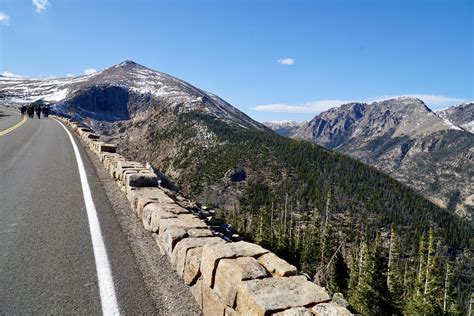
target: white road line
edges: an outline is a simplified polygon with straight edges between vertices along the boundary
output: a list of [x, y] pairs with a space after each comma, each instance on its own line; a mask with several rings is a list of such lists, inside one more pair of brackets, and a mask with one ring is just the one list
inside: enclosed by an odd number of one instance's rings
[[119, 315], [120, 313], [116, 297], [112, 275], [112, 274], [101, 231], [96, 209], [92, 197], [85, 170], [82, 159], [75, 141], [71, 133], [60, 121], [56, 120], [64, 129], [67, 133], [69, 137], [73, 147], [77, 162], [79, 171], [83, 194], [88, 218], [94, 254], [99, 287], [103, 315]]

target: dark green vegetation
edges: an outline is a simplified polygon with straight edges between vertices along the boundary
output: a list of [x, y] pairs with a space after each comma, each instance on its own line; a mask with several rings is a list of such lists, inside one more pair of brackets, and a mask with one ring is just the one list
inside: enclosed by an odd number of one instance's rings
[[[413, 313], [432, 315], [445, 313], [456, 314], [466, 310], [471, 287], [470, 254], [468, 250], [472, 232], [469, 224], [423, 198], [412, 190], [373, 168], [348, 157], [309, 143], [284, 138], [270, 132], [237, 126], [201, 113], [192, 112], [179, 114], [173, 113], [176, 122], [167, 125], [166, 129], [149, 129], [148, 139], [152, 148], [165, 148], [178, 145], [178, 153], [155, 152], [150, 158], [152, 162], [167, 174], [178, 173], [176, 180], [183, 190], [198, 200], [221, 209], [219, 216], [234, 226], [235, 230], [244, 237], [272, 250], [315, 278], [316, 282], [327, 287], [333, 292], [342, 292], [348, 299], [354, 309], [369, 315]], [[236, 168], [243, 168], [247, 175], [246, 183], [231, 183], [223, 177], [227, 171]], [[223, 200], [215, 197], [223, 194], [236, 197]], [[167, 117], [163, 111], [159, 117]]]

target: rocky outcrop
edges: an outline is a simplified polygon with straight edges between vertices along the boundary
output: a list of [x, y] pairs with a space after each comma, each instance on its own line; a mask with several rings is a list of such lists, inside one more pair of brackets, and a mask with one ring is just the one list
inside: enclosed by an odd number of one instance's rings
[[115, 153], [115, 147], [90, 137], [91, 130], [71, 120], [61, 119], [66, 123], [78, 134], [83, 141], [99, 158], [108, 172], [115, 180], [120, 188], [126, 195], [134, 212], [143, 223], [145, 229], [153, 235], [163, 255], [167, 256], [176, 272], [190, 288], [191, 293], [202, 308], [204, 315], [266, 315], [276, 313], [284, 315], [351, 315], [346, 308], [333, 302], [325, 289], [307, 280], [306, 276], [297, 276], [297, 269], [266, 249], [254, 244], [243, 241], [235, 242], [227, 242], [210, 229], [207, 224], [190, 211], [173, 200], [162, 189], [157, 187], [157, 177], [154, 172], [141, 163], [128, 161], [122, 156]]

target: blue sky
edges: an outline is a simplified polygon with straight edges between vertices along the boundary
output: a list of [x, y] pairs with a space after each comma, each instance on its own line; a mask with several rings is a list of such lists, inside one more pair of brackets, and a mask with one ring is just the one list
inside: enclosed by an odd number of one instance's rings
[[81, 75], [88, 69], [100, 70], [126, 60], [133, 60], [150, 68], [166, 72], [222, 97], [257, 120], [309, 119], [320, 111], [343, 102], [356, 100], [367, 101], [402, 95], [418, 95], [434, 109], [474, 99], [473, 59], [474, 39], [473, 1], [448, 0], [444, 1], [374, 1], [243, 1], [222, 1], [58, 0], [0, 0], [0, 73], [27, 76], [52, 76]]

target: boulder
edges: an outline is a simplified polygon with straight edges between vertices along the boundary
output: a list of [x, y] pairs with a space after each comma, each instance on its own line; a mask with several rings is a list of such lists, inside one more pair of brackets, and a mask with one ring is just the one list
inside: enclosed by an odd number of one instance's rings
[[247, 313], [255, 315], [266, 315], [274, 311], [280, 311], [296, 307], [302, 307], [329, 301], [330, 297], [324, 289], [307, 280], [305, 276], [294, 276], [290, 277], [275, 277], [244, 281], [240, 282], [237, 291], [237, 312]]
[[300, 307], [296, 308], [292, 308], [285, 310], [281, 312], [278, 312], [272, 315], [279, 316], [314, 316], [310, 309], [308, 308], [303, 307]]
[[155, 208], [156, 204], [152, 203], [147, 205], [144, 209], [142, 216], [142, 221], [145, 229], [152, 232], [158, 232], [160, 225], [160, 221], [164, 219], [177, 218], [176, 214], [170, 212], [164, 211], [156, 207]]
[[332, 302], [343, 307], [348, 307], [349, 305], [349, 304], [342, 293], [335, 293], [332, 298]]
[[[186, 256], [186, 260], [183, 275], [183, 279], [186, 285], [192, 285], [200, 275], [200, 267], [202, 252], [203, 248], [201, 247], [189, 249]], [[200, 277], [199, 280], [203, 280]]]
[[221, 299], [223, 303], [230, 307], [234, 307], [237, 291], [236, 289], [239, 283], [243, 280], [250, 280], [269, 276], [269, 273], [259, 264], [255, 258], [251, 257], [240, 257], [235, 259], [221, 259], [218, 264], [215, 275], [214, 289]]
[[224, 312], [224, 316], [237, 316], [237, 312], [232, 308], [228, 307], [226, 307]]
[[329, 303], [323, 303], [315, 305], [312, 309], [311, 309], [314, 315], [319, 316], [348, 316], [352, 315], [352, 313], [344, 307], [341, 306], [332, 302], [327, 302]]
[[259, 256], [269, 251], [257, 245], [242, 241], [234, 243], [229, 243], [221, 245], [208, 245], [204, 246], [203, 251], [200, 270], [203, 276], [204, 285], [212, 288], [214, 284], [214, 277], [218, 262], [221, 258], [231, 258], [255, 256]]
[[206, 229], [190, 229], [187, 231], [190, 237], [198, 237], [196, 238], [203, 237], [210, 237], [214, 236], [214, 235], [210, 229], [204, 228]]
[[258, 257], [258, 262], [266, 268], [268, 272], [269, 272], [273, 275], [280, 276], [292, 276], [297, 274], [297, 269], [295, 266], [291, 265], [273, 253], [268, 253]]
[[158, 180], [157, 176], [153, 173], [148, 171], [149, 172], [142, 172], [131, 174], [126, 178], [126, 185], [132, 187], [157, 187], [158, 185]]
[[178, 241], [179, 241], [187, 236], [187, 235], [186, 231], [182, 228], [178, 227], [170, 227], [162, 234], [160, 234], [160, 243], [163, 251], [169, 256], [171, 256], [173, 249]]
[[202, 310], [202, 280], [200, 279], [198, 279], [195, 284], [190, 287], [190, 290], [192, 295]]
[[187, 253], [189, 249], [198, 247], [202, 247], [207, 244], [222, 244], [226, 242], [220, 237], [207, 237], [199, 238], [191, 237], [182, 240], [178, 242], [173, 250], [171, 257], [171, 263], [173, 267], [179, 276], [183, 277], [184, 268], [186, 259]]
[[218, 295], [210, 288], [202, 284], [202, 305], [203, 314], [206, 315], [212, 316], [217, 315], [224, 315], [225, 307], [225, 306], [219, 299]]
[[191, 214], [179, 214], [177, 218], [169, 218], [160, 220], [159, 229], [159, 236], [166, 232], [167, 229], [171, 227], [178, 227], [182, 228], [186, 230], [195, 228], [207, 228], [206, 224], [198, 218]]

